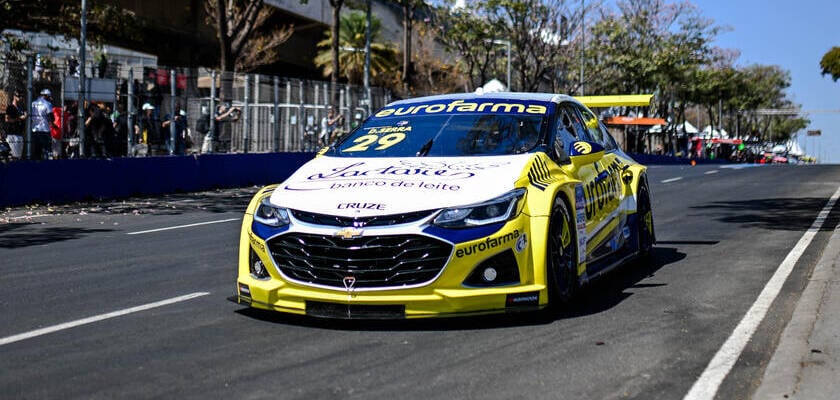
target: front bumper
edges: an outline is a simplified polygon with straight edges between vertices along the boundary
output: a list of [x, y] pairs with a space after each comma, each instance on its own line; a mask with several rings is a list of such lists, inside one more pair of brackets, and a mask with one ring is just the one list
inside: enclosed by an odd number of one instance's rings
[[[462, 231], [457, 232], [457, 237], [422, 227], [403, 227], [401, 232], [389, 228], [376, 232], [365, 232], [374, 235], [425, 235], [451, 243], [451, 254], [444, 257], [442, 268], [437, 276], [421, 284], [407, 284], [397, 287], [365, 287], [360, 274], [357, 286], [342, 284], [340, 280], [334, 282], [316, 277], [310, 282], [302, 281], [300, 275], [289, 276], [275, 262], [278, 258], [288, 260], [288, 253], [276, 248], [277, 238], [285, 236], [293, 237], [299, 233], [320, 233], [301, 228], [270, 233], [255, 231], [250, 214], [246, 214], [241, 231], [237, 292], [230, 300], [256, 308], [316, 317], [376, 319], [424, 318], [540, 310], [548, 304], [544, 268], [533, 267], [544, 265], [544, 243], [534, 243], [531, 237], [545, 237], [546, 218], [523, 215], [489, 230], [478, 230], [471, 236]], [[504, 284], [473, 285], [470, 280], [477, 275], [475, 271], [494, 262], [500, 269], [514, 268], [515, 278]], [[249, 268], [256, 257], [263, 262], [270, 276], [256, 277]]]
[[350, 319], [378, 319], [423, 318], [488, 314], [510, 312], [535, 311], [545, 307], [545, 285], [520, 285], [509, 287], [486, 289], [420, 289], [367, 292], [337, 291], [299, 286], [277, 281], [268, 282], [248, 279], [238, 281], [237, 294], [229, 299], [235, 302], [256, 308], [315, 317]]

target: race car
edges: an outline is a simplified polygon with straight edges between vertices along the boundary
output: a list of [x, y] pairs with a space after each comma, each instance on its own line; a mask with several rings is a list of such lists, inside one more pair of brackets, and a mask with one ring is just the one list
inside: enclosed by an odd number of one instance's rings
[[492, 93], [430, 96], [394, 102], [373, 113], [359, 127], [319, 153], [282, 183], [261, 189], [248, 205], [242, 224], [235, 301], [256, 308], [316, 317], [375, 319], [421, 318], [537, 310], [570, 302], [579, 286], [631, 259], [648, 254], [655, 242], [650, 192], [644, 167], [622, 152], [595, 114], [574, 97], [552, 94]]

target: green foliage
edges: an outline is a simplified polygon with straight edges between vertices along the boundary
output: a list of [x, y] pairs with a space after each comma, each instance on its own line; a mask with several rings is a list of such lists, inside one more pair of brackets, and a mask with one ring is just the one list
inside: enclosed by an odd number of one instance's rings
[[[0, 6], [6, 23], [6, 27], [28, 31], [41, 31], [54, 34], [61, 34], [67, 37], [80, 37], [81, 1], [57, 1], [41, 0], [15, 1], [3, 0]], [[96, 45], [104, 44], [106, 39], [110, 41], [122, 41], [139, 40], [139, 34], [144, 24], [137, 19], [134, 13], [116, 5], [112, 1], [98, 0], [88, 0], [87, 29], [86, 36], [89, 41]]]
[[[364, 13], [355, 11], [348, 14], [342, 15], [339, 32], [339, 73], [351, 83], [356, 84], [362, 83], [364, 70], [365, 54], [366, 17]], [[371, 48], [370, 67], [371, 79], [380, 83], [388, 84], [388, 74], [393, 75], [398, 65], [396, 58], [397, 54], [395, 49], [388, 43], [379, 41], [381, 32], [381, 21], [377, 18], [373, 17], [371, 21]], [[332, 32], [327, 30], [325, 39], [318, 43], [318, 47], [322, 49], [315, 58], [315, 65], [322, 69], [324, 76], [330, 76], [333, 71], [333, 61], [331, 48], [332, 42]]]
[[820, 62], [820, 66], [822, 71], [822, 75], [831, 75], [832, 79], [836, 82], [840, 77], [840, 47], [835, 46], [830, 49], [822, 58]]
[[449, 12], [453, 2], [449, 1], [435, 13], [439, 40], [449, 52], [456, 55], [460, 69], [468, 75], [472, 88], [482, 85], [492, 78], [506, 81], [507, 69], [507, 42], [511, 47], [512, 82], [508, 84], [515, 90], [526, 91], [538, 90], [545, 85], [550, 85], [553, 90], [561, 78], [557, 73], [562, 69], [568, 71], [574, 48], [563, 43], [569, 39], [561, 36], [561, 21], [569, 12], [563, 0], [490, 0], [483, 2], [468, 2], [465, 7]]

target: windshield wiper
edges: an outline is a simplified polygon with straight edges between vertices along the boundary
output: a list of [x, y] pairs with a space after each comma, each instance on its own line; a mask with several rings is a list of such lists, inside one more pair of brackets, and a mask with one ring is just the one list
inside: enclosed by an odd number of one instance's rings
[[435, 139], [431, 139], [427, 142], [426, 142], [416, 154], [417, 157], [421, 157], [426, 156], [429, 152], [433, 144], [434, 140]]

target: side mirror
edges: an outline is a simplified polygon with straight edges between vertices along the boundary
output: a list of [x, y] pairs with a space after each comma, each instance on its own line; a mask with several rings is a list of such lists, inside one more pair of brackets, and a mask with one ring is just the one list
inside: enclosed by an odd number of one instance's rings
[[604, 155], [604, 148], [600, 144], [592, 142], [582, 141], [577, 141], [571, 144], [570, 157], [572, 164], [576, 167], [594, 163], [601, 159]]

